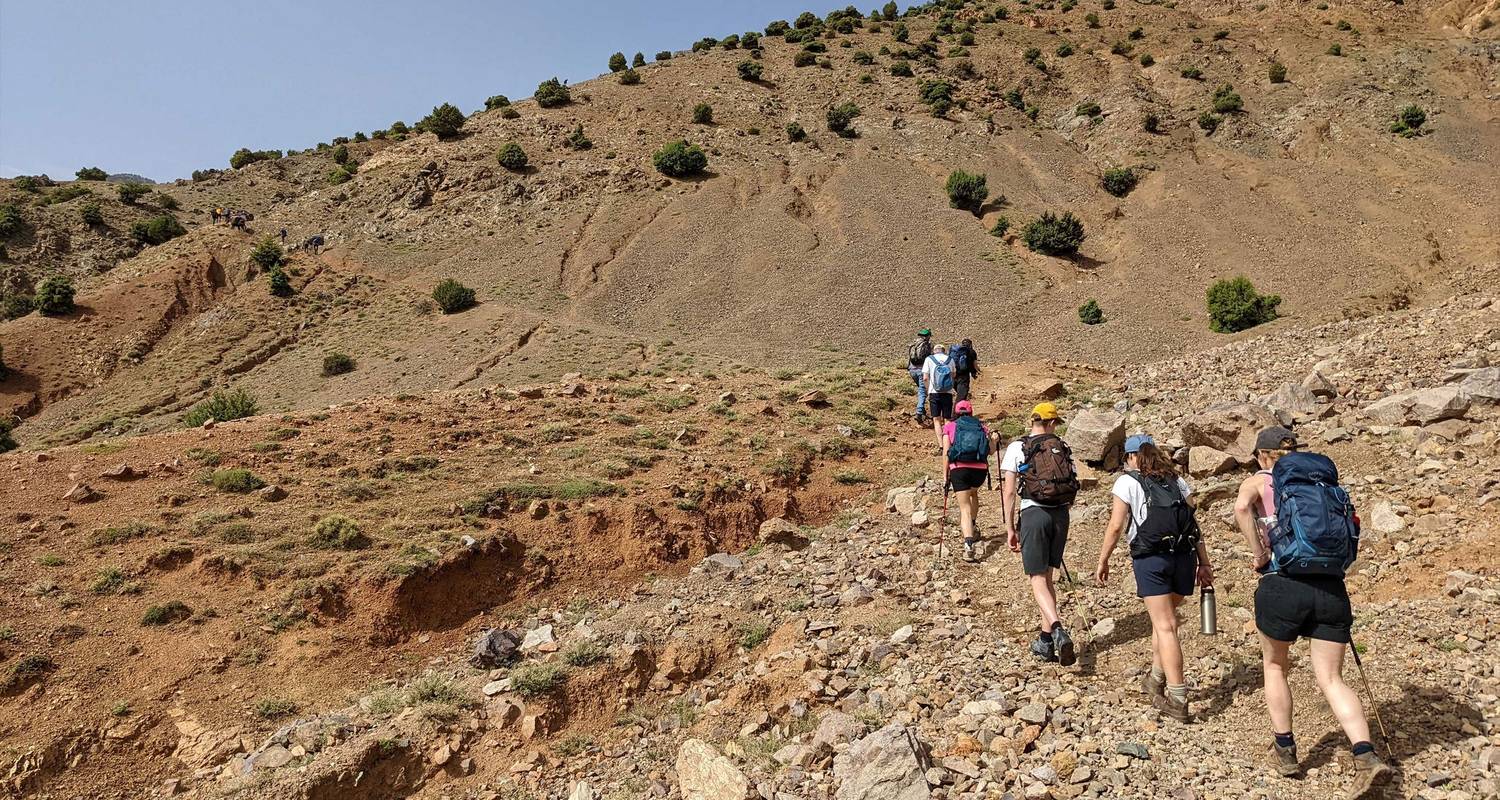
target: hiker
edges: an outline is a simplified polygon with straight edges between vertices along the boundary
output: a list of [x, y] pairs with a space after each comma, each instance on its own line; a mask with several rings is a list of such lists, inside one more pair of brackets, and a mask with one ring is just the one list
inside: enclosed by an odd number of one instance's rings
[[926, 385], [923, 378], [923, 368], [927, 359], [933, 352], [930, 329], [924, 328], [918, 331], [918, 337], [908, 348], [908, 372], [916, 388], [916, 408], [915, 417], [919, 425], [925, 421], [926, 409]]
[[1144, 601], [1152, 627], [1152, 664], [1141, 685], [1154, 707], [1183, 724], [1190, 721], [1182, 651], [1178, 634], [1177, 608], [1193, 593], [1195, 584], [1207, 587], [1213, 584], [1213, 572], [1194, 512], [1190, 485], [1179, 475], [1173, 461], [1161, 452], [1150, 435], [1136, 434], [1125, 440], [1126, 472], [1115, 480], [1112, 490], [1112, 508], [1095, 574], [1097, 585], [1104, 587], [1110, 576], [1109, 559], [1123, 531], [1126, 535], [1138, 595]]
[[320, 234], [316, 234], [311, 236], [304, 242], [303, 249], [309, 249], [313, 251], [314, 255], [317, 255], [324, 244], [324, 237]]
[[949, 354], [954, 362], [955, 400], [960, 401], [970, 399], [970, 380], [979, 376], [979, 371], [977, 363], [977, 355], [970, 339], [964, 338], [960, 344], [950, 347]]
[[1041, 617], [1041, 633], [1031, 645], [1031, 652], [1043, 661], [1057, 661], [1067, 667], [1076, 661], [1073, 641], [1060, 622], [1053, 571], [1062, 566], [1069, 525], [1069, 512], [1079, 487], [1070, 449], [1055, 432], [1062, 419], [1056, 406], [1050, 402], [1042, 402], [1032, 409], [1029, 434], [1010, 443], [1005, 452], [1000, 467], [1003, 474], [1002, 500], [1009, 548], [1019, 554]]
[[218, 207], [214, 207], [210, 209], [211, 217], [211, 224], [217, 224], [220, 215]]
[[[1241, 483], [1234, 508], [1236, 524], [1250, 546], [1256, 571], [1262, 575], [1255, 592], [1255, 620], [1262, 644], [1264, 687], [1274, 737], [1270, 749], [1273, 762], [1282, 776], [1295, 777], [1301, 770], [1292, 729], [1293, 701], [1288, 681], [1291, 647], [1300, 636], [1310, 639], [1311, 661], [1317, 684], [1351, 744], [1355, 780], [1348, 797], [1357, 799], [1391, 779], [1392, 771], [1375, 752], [1359, 696], [1341, 679], [1345, 647], [1351, 647], [1352, 608], [1343, 576], [1357, 555], [1359, 524], [1346, 491], [1339, 484], [1337, 468], [1328, 457], [1302, 451], [1294, 432], [1276, 425], [1258, 432], [1254, 454], [1260, 470]], [[1289, 513], [1279, 518], [1278, 508]]]
[[946, 351], [946, 347], [938, 344], [922, 366], [922, 379], [927, 391], [928, 407], [928, 415], [932, 420], [939, 453], [944, 452], [943, 427], [953, 416], [954, 390], [954, 375], [952, 362]]
[[288, 232], [285, 227], [281, 227], [279, 232], [281, 243], [285, 245], [287, 238]]
[[975, 562], [978, 537], [976, 524], [979, 505], [978, 488], [989, 481], [989, 460], [991, 435], [989, 429], [973, 415], [972, 403], [965, 399], [955, 404], [956, 419], [943, 426], [944, 446], [943, 465], [946, 478], [945, 490], [951, 489], [955, 494], [960, 514], [960, 526], [963, 538], [963, 556], [965, 561]]

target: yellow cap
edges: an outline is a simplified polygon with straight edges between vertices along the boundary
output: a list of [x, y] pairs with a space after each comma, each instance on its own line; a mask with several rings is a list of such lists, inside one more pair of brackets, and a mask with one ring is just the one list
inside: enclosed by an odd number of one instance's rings
[[1058, 409], [1054, 403], [1048, 402], [1043, 402], [1034, 406], [1031, 415], [1033, 419], [1047, 421], [1059, 420], [1061, 419]]

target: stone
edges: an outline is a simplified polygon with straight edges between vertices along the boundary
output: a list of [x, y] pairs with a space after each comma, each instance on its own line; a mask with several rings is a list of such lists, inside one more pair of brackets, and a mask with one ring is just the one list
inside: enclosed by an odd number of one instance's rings
[[1199, 445], [1190, 448], [1188, 458], [1188, 471], [1191, 476], [1201, 478], [1224, 474], [1236, 468], [1240, 460], [1235, 456], [1221, 450], [1209, 446]]
[[1298, 417], [1315, 416], [1322, 410], [1323, 405], [1310, 389], [1301, 384], [1286, 383], [1270, 394], [1260, 399], [1259, 402], [1280, 418], [1283, 423], [1290, 423]]
[[129, 464], [123, 463], [115, 467], [105, 471], [100, 474], [100, 478], [121, 481], [129, 481], [143, 476], [141, 472], [134, 470]]
[[762, 544], [779, 544], [795, 549], [800, 549], [806, 547], [809, 541], [798, 526], [782, 517], [776, 517], [762, 521], [758, 531], [758, 541]]
[[1396, 426], [1407, 424], [1426, 425], [1443, 420], [1462, 417], [1468, 410], [1471, 402], [1469, 393], [1460, 387], [1446, 386], [1437, 388], [1419, 389], [1394, 394], [1365, 407], [1362, 412], [1369, 418], [1380, 423]]
[[567, 800], [595, 800], [596, 796], [591, 786], [585, 781], [579, 781], [571, 787]]
[[272, 484], [255, 491], [255, 495], [264, 501], [271, 502], [277, 502], [287, 497], [288, 493], [285, 489], [278, 485]]
[[1474, 402], [1489, 405], [1500, 404], [1500, 367], [1487, 367], [1469, 371], [1459, 386]]
[[288, 749], [279, 745], [272, 745], [250, 756], [249, 765], [255, 769], [274, 769], [284, 766], [293, 760], [293, 755]]
[[481, 633], [476, 641], [470, 661], [477, 668], [492, 668], [504, 665], [514, 658], [520, 646], [521, 638], [517, 632], [503, 629], [491, 629]]
[[1039, 725], [1045, 724], [1048, 717], [1048, 710], [1045, 704], [1038, 703], [1028, 703], [1017, 710], [1015, 714], [1016, 718], [1029, 723]]
[[864, 723], [845, 713], [836, 710], [825, 713], [820, 720], [813, 737], [813, 742], [824, 744], [832, 747], [850, 742], [857, 738], [865, 732], [866, 728]]
[[81, 482], [75, 484], [70, 490], [63, 495], [62, 499], [72, 502], [79, 503], [85, 503], [97, 500], [101, 496], [86, 484]]
[[890, 635], [889, 642], [892, 644], [905, 644], [913, 640], [914, 636], [914, 629], [911, 624], [907, 624], [898, 629]]
[[481, 691], [485, 696], [491, 697], [511, 690], [511, 682], [508, 678], [488, 682], [483, 686]]
[[1149, 760], [1150, 756], [1148, 748], [1144, 745], [1139, 743], [1126, 741], [1117, 744], [1116, 749], [1117, 753], [1137, 759], [1144, 760]]
[[730, 759], [720, 754], [712, 745], [697, 739], [688, 739], [679, 748], [675, 764], [679, 786], [684, 800], [744, 800], [750, 789], [749, 781]]
[[554, 643], [556, 639], [552, 624], [546, 624], [528, 631], [520, 643], [519, 650], [523, 653], [538, 649], [545, 645]]
[[1123, 457], [1123, 445], [1125, 437], [1125, 417], [1112, 411], [1094, 410], [1085, 410], [1077, 413], [1068, 420], [1066, 440], [1076, 460], [1102, 465], [1103, 469], [1109, 470], [1119, 466]]
[[1090, 630], [1090, 635], [1093, 640], [1110, 636], [1116, 630], [1116, 620], [1112, 617], [1105, 617], [1096, 622]]
[[1322, 372], [1314, 370], [1307, 375], [1301, 383], [1301, 388], [1307, 391], [1315, 398], [1326, 400], [1331, 400], [1337, 396], [1337, 391], [1334, 385]]
[[814, 408], [821, 408], [826, 407], [830, 404], [825, 393], [820, 390], [811, 390], [800, 395], [797, 399], [798, 403]]
[[923, 494], [916, 487], [898, 487], [888, 490], [886, 498], [886, 507], [887, 511], [908, 517], [925, 504]]
[[743, 562], [739, 557], [726, 553], [716, 553], [707, 557], [702, 563], [703, 567], [708, 571], [734, 572], [743, 568]]
[[834, 758], [833, 772], [839, 782], [835, 797], [839, 800], [928, 800], [930, 793], [925, 771], [926, 747], [901, 723], [892, 723], [852, 743], [847, 751]]
[[1195, 414], [1182, 424], [1181, 437], [1186, 447], [1207, 446], [1229, 453], [1241, 461], [1248, 463], [1252, 458], [1256, 433], [1264, 428], [1280, 424], [1280, 420], [1262, 405], [1248, 403], [1227, 403], [1211, 406]]
[[950, 756], [943, 760], [943, 768], [949, 771], [970, 778], [978, 778], [981, 773], [979, 767], [973, 762], [968, 759]]
[[924, 528], [930, 524], [929, 513], [924, 509], [918, 509], [911, 514], [910, 519], [910, 523], [913, 527]]
[[858, 583], [851, 585], [839, 595], [837, 603], [841, 607], [856, 607], [873, 602], [874, 598], [870, 590]]
[[1378, 533], [1389, 535], [1400, 533], [1407, 528], [1407, 524], [1389, 500], [1382, 499], [1375, 502], [1371, 507], [1369, 513], [1369, 525], [1372, 530]]

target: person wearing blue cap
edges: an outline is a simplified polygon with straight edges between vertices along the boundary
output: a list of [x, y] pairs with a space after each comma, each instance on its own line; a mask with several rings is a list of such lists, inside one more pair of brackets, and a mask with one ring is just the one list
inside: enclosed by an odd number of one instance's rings
[[1152, 665], [1141, 686], [1155, 708], [1182, 723], [1190, 722], [1178, 625], [1177, 609], [1194, 590], [1195, 583], [1207, 587], [1213, 584], [1213, 573], [1190, 498], [1191, 486], [1179, 476], [1173, 461], [1161, 452], [1150, 435], [1136, 434], [1125, 440], [1126, 472], [1117, 479], [1112, 490], [1113, 504], [1095, 574], [1098, 585], [1105, 586], [1110, 576], [1109, 559], [1122, 533], [1126, 533], [1138, 595], [1145, 602], [1152, 627]]

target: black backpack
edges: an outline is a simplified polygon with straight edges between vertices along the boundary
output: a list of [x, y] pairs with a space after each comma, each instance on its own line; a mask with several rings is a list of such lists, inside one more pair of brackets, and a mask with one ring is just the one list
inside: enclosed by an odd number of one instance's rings
[[950, 348], [949, 354], [953, 361], [956, 374], [960, 376], [969, 376], [972, 370], [974, 357], [974, 353], [971, 348], [960, 345], [956, 345]]
[[926, 360], [933, 352], [933, 346], [929, 338], [919, 338], [908, 347], [908, 362], [910, 367], [921, 368], [924, 364]]
[[1023, 464], [1019, 474], [1019, 495], [1038, 504], [1048, 506], [1067, 506], [1073, 503], [1080, 488], [1070, 449], [1066, 443], [1056, 434], [1045, 433], [1029, 436], [1022, 439]]
[[1147, 556], [1187, 552], [1195, 548], [1201, 534], [1194, 509], [1187, 503], [1174, 476], [1148, 477], [1137, 471], [1127, 471], [1141, 486], [1147, 497], [1147, 512], [1145, 520], [1136, 525], [1132, 511], [1132, 525], [1135, 525], [1136, 535], [1130, 545], [1131, 556], [1136, 558]]

